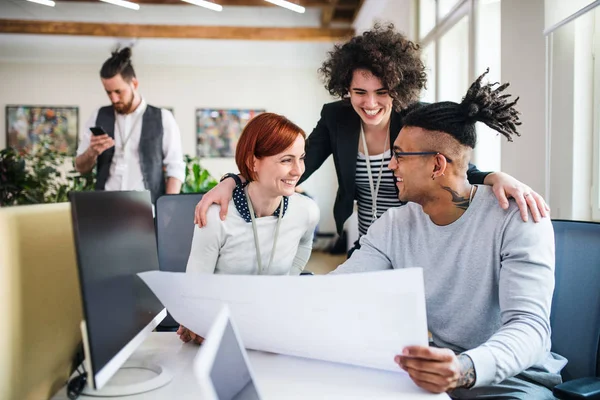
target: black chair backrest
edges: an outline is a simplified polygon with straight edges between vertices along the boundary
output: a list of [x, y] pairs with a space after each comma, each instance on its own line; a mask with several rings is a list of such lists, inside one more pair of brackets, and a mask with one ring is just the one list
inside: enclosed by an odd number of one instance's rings
[[600, 223], [559, 220], [553, 220], [556, 248], [556, 285], [552, 305], [551, 319], [552, 335], [552, 350], [568, 359], [568, 363], [562, 373], [564, 381], [585, 377], [600, 377]]
[[202, 194], [187, 194], [167, 195], [159, 197], [156, 204], [156, 230], [158, 246], [159, 267], [161, 271], [180, 272], [185, 272], [190, 251], [194, 228], [194, 211], [195, 207], [202, 197]]
[[[156, 204], [156, 230], [158, 250], [159, 268], [162, 271], [179, 272], [185, 272], [191, 248], [194, 228], [194, 210], [196, 205], [202, 197], [202, 194], [195, 193], [193, 194], [187, 194], [165, 195], [158, 198]], [[160, 325], [160, 328], [164, 330], [170, 330], [179, 326], [169, 313]]]

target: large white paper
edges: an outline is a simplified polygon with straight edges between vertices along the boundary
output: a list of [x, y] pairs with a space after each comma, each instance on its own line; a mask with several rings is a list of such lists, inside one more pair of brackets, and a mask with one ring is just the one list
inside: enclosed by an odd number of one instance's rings
[[405, 345], [428, 345], [423, 277], [421, 268], [403, 269], [365, 273], [313, 276], [262, 276], [194, 274], [152, 271], [139, 274], [177, 321], [199, 335], [205, 336], [223, 304], [227, 303], [246, 347], [251, 349], [395, 371], [401, 370], [393, 360], [395, 355], [400, 354]]

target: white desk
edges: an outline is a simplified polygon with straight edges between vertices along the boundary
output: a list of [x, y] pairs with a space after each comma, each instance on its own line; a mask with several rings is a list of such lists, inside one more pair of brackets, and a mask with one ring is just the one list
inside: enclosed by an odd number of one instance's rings
[[[332, 363], [253, 351], [249, 351], [250, 364], [255, 373], [258, 386], [266, 400], [309, 399], [374, 399], [448, 399], [447, 394], [433, 395], [415, 386], [405, 372], [396, 373]], [[193, 375], [192, 364], [199, 347], [191, 343], [183, 344], [175, 333], [158, 333], [154, 332], [129, 359], [142, 359], [157, 362], [171, 369], [174, 373], [174, 378], [169, 384], [156, 390], [138, 395], [123, 397], [128, 400], [156, 400], [161, 399], [178, 400], [191, 399], [198, 400], [198, 384]], [[68, 400], [64, 387], [53, 399], [57, 400]], [[94, 398], [82, 395], [81, 400]]]

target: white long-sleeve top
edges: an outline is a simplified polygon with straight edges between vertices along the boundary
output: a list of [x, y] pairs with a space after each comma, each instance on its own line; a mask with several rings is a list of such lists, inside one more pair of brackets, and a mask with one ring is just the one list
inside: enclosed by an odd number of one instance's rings
[[[187, 272], [227, 274], [258, 274], [258, 265], [252, 224], [244, 219], [236, 207], [232, 198], [229, 205], [229, 211], [225, 221], [221, 221], [219, 214], [220, 209], [218, 205], [212, 205], [207, 211], [207, 226], [203, 228], [195, 227], [190, 254], [187, 266]], [[320, 216], [318, 205], [311, 199], [299, 193], [288, 197], [288, 205], [281, 220], [275, 253], [271, 267], [265, 274], [272, 275], [296, 275], [302, 272], [310, 256], [314, 231]], [[256, 218], [258, 237], [263, 268], [267, 268], [273, 247], [274, 236], [278, 218], [274, 216]]]

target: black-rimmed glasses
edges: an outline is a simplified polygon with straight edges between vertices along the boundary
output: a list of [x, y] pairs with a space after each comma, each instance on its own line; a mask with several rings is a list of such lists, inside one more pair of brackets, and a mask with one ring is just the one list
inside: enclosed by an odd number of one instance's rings
[[392, 151], [392, 153], [396, 161], [397, 162], [398, 162], [400, 157], [407, 156], [413, 156], [434, 155], [441, 155], [445, 157], [448, 163], [452, 163], [452, 161], [450, 158], [439, 152], [434, 151], [416, 152], [406, 152]]

